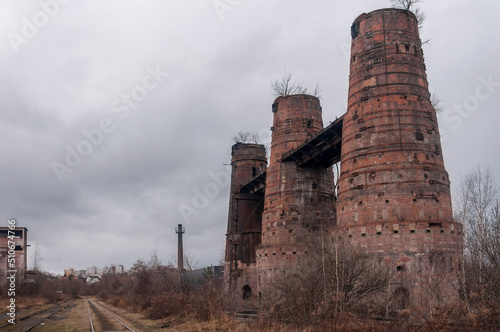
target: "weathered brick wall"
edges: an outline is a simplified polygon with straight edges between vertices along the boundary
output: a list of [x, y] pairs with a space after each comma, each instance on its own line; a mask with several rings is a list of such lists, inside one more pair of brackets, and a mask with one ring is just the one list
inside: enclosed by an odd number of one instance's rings
[[280, 162], [283, 154], [297, 147], [308, 140], [323, 129], [322, 112], [318, 98], [307, 95], [294, 95], [277, 98], [273, 106], [274, 117], [271, 148], [270, 164], [267, 170], [266, 189], [264, 211], [262, 221], [262, 242], [260, 247], [257, 251], [257, 266], [259, 270], [260, 282], [259, 289], [263, 288], [275, 269], [294, 265], [298, 255], [302, 255], [306, 251], [305, 236], [309, 232], [333, 225], [335, 218], [334, 210], [333, 177], [330, 169], [318, 168], [300, 168], [293, 162]]
[[240, 145], [233, 147], [233, 170], [225, 274], [231, 278], [234, 291], [250, 287], [254, 295], [263, 290], [276, 270], [295, 265], [298, 258], [308, 253], [307, 236], [322, 229], [337, 232], [366, 248], [380, 263], [389, 266], [392, 278], [388, 290], [392, 309], [403, 309], [412, 306], [429, 307], [451, 301], [457, 296], [458, 278], [462, 263], [463, 237], [461, 224], [453, 222], [449, 178], [444, 166], [435, 108], [431, 104], [417, 22], [413, 14], [403, 10], [383, 9], [360, 15], [353, 23], [348, 108], [343, 118], [341, 169], [337, 202], [334, 194], [333, 177], [330, 169], [297, 166], [293, 161], [281, 162], [282, 156], [310, 139], [323, 128], [321, 107], [318, 99], [305, 94], [277, 98], [273, 106], [274, 118], [270, 162], [267, 171], [263, 212], [256, 217], [257, 205], [252, 205], [251, 197], [239, 192], [239, 188], [251, 179], [250, 172], [263, 163], [260, 148]]
[[456, 285], [456, 273], [452, 279], [450, 274], [458, 268], [461, 255], [462, 233], [461, 226], [453, 222], [449, 178], [444, 166], [435, 108], [431, 104], [422, 49], [415, 16], [407, 11], [394, 9], [384, 9], [361, 15], [356, 19], [351, 30], [352, 38], [348, 107], [343, 126], [342, 159], [337, 208], [339, 224], [354, 241], [366, 246], [367, 250], [384, 259], [402, 279], [411, 280], [408, 290], [411, 298], [422, 297], [414, 287], [430, 277], [435, 278], [445, 274], [451, 278], [451, 283]]
[[256, 259], [256, 248], [261, 244], [261, 238], [263, 202], [264, 197], [263, 193], [259, 194], [244, 194], [240, 193], [240, 188], [262, 172], [266, 170], [267, 164], [265, 146], [257, 144], [237, 143], [232, 146], [232, 156], [231, 163], [232, 167], [228, 224], [228, 228], [226, 237], [225, 266], [225, 275], [227, 279], [229, 289], [233, 291], [241, 289], [247, 280], [252, 278], [246, 275], [249, 267], [255, 265]]

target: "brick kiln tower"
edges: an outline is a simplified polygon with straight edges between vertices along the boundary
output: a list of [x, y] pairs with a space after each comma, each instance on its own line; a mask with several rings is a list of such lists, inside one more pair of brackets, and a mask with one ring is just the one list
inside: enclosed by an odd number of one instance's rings
[[243, 186], [264, 172], [267, 166], [265, 146], [256, 144], [237, 143], [232, 146], [232, 157], [231, 162], [232, 168], [228, 225], [225, 255], [225, 276], [228, 276], [228, 286], [230, 291], [240, 290], [250, 283], [249, 279], [255, 279], [252, 272], [256, 262], [256, 247], [261, 243], [261, 225], [264, 197], [263, 190], [250, 193], [240, 192]]
[[335, 216], [334, 212], [333, 175], [330, 169], [322, 167], [299, 167], [295, 161], [286, 161], [282, 158], [292, 150], [298, 147], [316, 135], [323, 129], [322, 110], [318, 98], [307, 95], [294, 95], [276, 98], [272, 108], [274, 115], [273, 123], [270, 162], [267, 172], [265, 191], [265, 201], [262, 219], [262, 242], [257, 252], [258, 283], [257, 288], [262, 290], [273, 270], [278, 268], [294, 265], [298, 255], [303, 255], [307, 250], [304, 237], [306, 233], [331, 226], [334, 222]]
[[[306, 233], [323, 230], [335, 231], [364, 247], [382, 264], [389, 266], [392, 278], [388, 290], [392, 309], [404, 309], [410, 306], [431, 306], [442, 301], [452, 301], [457, 292], [463, 242], [461, 225], [453, 221], [449, 180], [442, 155], [436, 112], [430, 100], [416, 16], [409, 11], [396, 9], [383, 9], [360, 15], [351, 27], [352, 40], [348, 103], [348, 112], [323, 129], [321, 108], [318, 98], [306, 95], [295, 95], [277, 98], [273, 106], [274, 117], [270, 163], [266, 171], [265, 149], [261, 145], [237, 143], [233, 148], [233, 169], [226, 254], [226, 273], [230, 290], [242, 292], [244, 297], [263, 290], [276, 268], [293, 266], [299, 257], [307, 253]], [[341, 171], [336, 200], [331, 166], [341, 160]]]
[[429, 287], [441, 282], [444, 293], [431, 295], [442, 296], [456, 284], [462, 249], [462, 230], [460, 224], [453, 222], [450, 192], [450, 182], [444, 166], [435, 108], [431, 104], [417, 20], [412, 12], [396, 9], [383, 9], [360, 15], [354, 22], [351, 29], [352, 39], [348, 102], [348, 108], [343, 125], [341, 165], [337, 208], [339, 225], [353, 240], [366, 246], [367, 250], [387, 262], [398, 281], [394, 288], [394, 299], [397, 307], [404, 308], [410, 303], [425, 304], [429, 299]]

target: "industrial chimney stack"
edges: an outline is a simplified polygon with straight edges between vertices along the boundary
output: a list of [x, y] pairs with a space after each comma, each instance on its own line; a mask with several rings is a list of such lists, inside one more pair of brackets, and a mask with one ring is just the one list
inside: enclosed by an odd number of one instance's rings
[[185, 228], [181, 226], [183, 225], [179, 223], [177, 228], [175, 228], [175, 231], [178, 235], [178, 269], [181, 274], [184, 270], [183, 259], [183, 247], [182, 236], [185, 232]]

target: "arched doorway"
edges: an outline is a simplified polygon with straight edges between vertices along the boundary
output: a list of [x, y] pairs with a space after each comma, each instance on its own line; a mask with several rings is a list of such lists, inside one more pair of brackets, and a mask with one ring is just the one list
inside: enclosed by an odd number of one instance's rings
[[242, 288], [242, 295], [243, 299], [247, 299], [251, 297], [252, 295], [252, 288], [248, 285], [244, 285]]

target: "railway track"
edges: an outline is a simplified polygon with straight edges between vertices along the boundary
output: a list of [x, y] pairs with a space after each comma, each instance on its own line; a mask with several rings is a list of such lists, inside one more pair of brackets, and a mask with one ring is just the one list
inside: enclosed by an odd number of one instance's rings
[[[122, 319], [113, 313], [113, 312], [97, 302], [86, 298], [87, 307], [91, 331], [95, 332], [96, 331], [121, 330], [130, 331], [135, 332], [135, 330], [131, 327]], [[96, 325], [100, 326], [99, 330], [96, 329]]]
[[70, 300], [63, 303], [57, 304], [46, 309], [41, 310], [16, 319], [16, 324], [7, 323], [0, 325], [0, 329], [7, 331], [20, 331], [25, 332], [30, 331], [41, 324], [46, 320], [54, 316], [63, 310], [68, 308], [75, 300]]
[[80, 298], [71, 300], [57, 304], [45, 309], [36, 311], [26, 316], [16, 318], [15, 324], [6, 323], [0, 326], [0, 332], [53, 331], [66, 330], [70, 328], [73, 330], [98, 332], [103, 331], [148, 331], [156, 328], [143, 326], [136, 318], [130, 318], [127, 314], [119, 313], [115, 310], [111, 309], [94, 299], [88, 298]]

